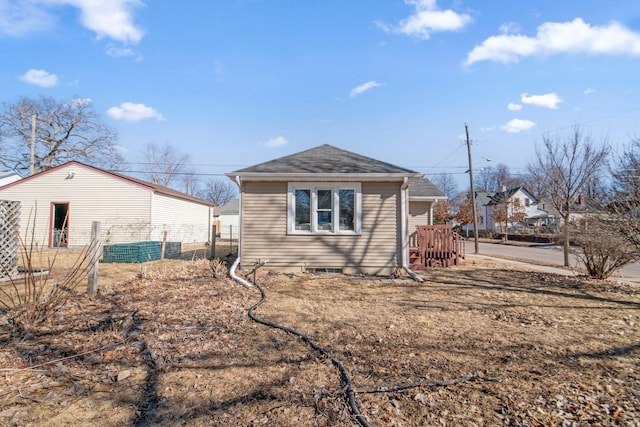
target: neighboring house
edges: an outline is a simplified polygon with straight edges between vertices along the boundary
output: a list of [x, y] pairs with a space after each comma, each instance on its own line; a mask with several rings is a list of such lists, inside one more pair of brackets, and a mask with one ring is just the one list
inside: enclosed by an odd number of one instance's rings
[[407, 267], [409, 224], [409, 186], [422, 180], [422, 174], [414, 171], [327, 145], [322, 145], [311, 149], [225, 174], [240, 185], [240, 219], [239, 264], [244, 267], [252, 267], [256, 262], [268, 260], [268, 268], [276, 270], [303, 271], [323, 270], [350, 273], [391, 274], [396, 268]]
[[237, 239], [239, 235], [239, 199], [232, 199], [225, 205], [217, 209], [217, 214], [216, 218], [218, 227], [219, 227], [218, 232], [221, 238], [226, 239], [232, 238], [233, 239]]
[[5, 171], [6, 172], [0, 172], [0, 187], [11, 183], [19, 180], [22, 178], [17, 174], [18, 173]]
[[[519, 211], [523, 212], [525, 219], [522, 225], [543, 225], [549, 220], [549, 216], [548, 212], [538, 206], [538, 200], [522, 186], [492, 193], [484, 192], [476, 192], [476, 203], [478, 218], [478, 231], [496, 231], [502, 227], [494, 218], [495, 209], [499, 209], [505, 202], [510, 216], [514, 213], [514, 206], [518, 206]], [[508, 225], [513, 226], [513, 222]]]
[[162, 240], [164, 232], [167, 231], [167, 240], [185, 243], [197, 242], [201, 243], [209, 241], [212, 219], [212, 208], [209, 202], [151, 183], [73, 161], [0, 187], [0, 200], [20, 201], [21, 205], [21, 236], [29, 242], [33, 231], [35, 243], [47, 247], [81, 247], [87, 245], [90, 240], [92, 221], [99, 221], [101, 225], [101, 237], [103, 244]]
[[484, 232], [491, 231], [495, 231], [495, 223], [491, 214], [491, 209], [489, 205], [496, 192], [476, 192], [475, 198], [476, 200], [477, 220], [478, 230]]
[[[609, 212], [599, 203], [593, 200], [586, 198], [580, 194], [571, 206], [571, 211], [569, 221], [571, 223], [577, 224], [591, 216], [602, 215], [607, 215]], [[554, 207], [552, 202], [547, 199], [543, 199], [539, 204], [540, 207], [548, 211], [550, 216], [553, 216], [558, 223], [562, 223], [562, 216], [558, 210]]]

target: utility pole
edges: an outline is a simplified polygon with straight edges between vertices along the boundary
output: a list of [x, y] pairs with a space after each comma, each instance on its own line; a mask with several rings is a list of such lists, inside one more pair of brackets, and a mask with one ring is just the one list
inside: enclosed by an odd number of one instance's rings
[[472, 165], [471, 145], [468, 128], [467, 124], [465, 122], [466, 141], [468, 153], [468, 157], [469, 169], [468, 171], [470, 179], [470, 186], [472, 210], [474, 231], [474, 244], [475, 254], [479, 254], [478, 228], [477, 225], [477, 211], [475, 195], [474, 181]]
[[29, 171], [29, 177], [35, 173], [34, 160], [35, 162], [35, 143], [36, 121], [36, 115], [34, 114], [32, 115], [31, 130], [30, 150]]

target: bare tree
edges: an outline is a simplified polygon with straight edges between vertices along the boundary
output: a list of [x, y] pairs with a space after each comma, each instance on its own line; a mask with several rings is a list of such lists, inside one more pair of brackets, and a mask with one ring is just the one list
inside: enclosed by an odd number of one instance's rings
[[149, 143], [145, 147], [143, 154], [143, 168], [147, 178], [154, 183], [160, 185], [189, 193], [190, 188], [195, 190], [194, 185], [195, 173], [189, 165], [190, 157], [188, 154], [182, 154], [169, 143], [159, 146], [153, 143]]
[[182, 176], [181, 180], [182, 186], [181, 191], [191, 196], [195, 196], [197, 195], [200, 182], [199, 176], [192, 172], [187, 172]]
[[635, 137], [627, 145], [622, 152], [615, 157], [610, 166], [610, 172], [612, 179], [611, 198], [608, 205], [615, 215], [616, 223], [619, 231], [625, 238], [630, 243], [640, 252], [640, 138]]
[[545, 196], [546, 191], [545, 186], [545, 182], [542, 178], [542, 174], [536, 174], [535, 176], [530, 173], [521, 178], [522, 184], [533, 196], [539, 199]]
[[25, 175], [31, 170], [35, 173], [74, 160], [97, 166], [121, 170], [124, 160], [116, 143], [116, 134], [114, 130], [102, 122], [100, 116], [94, 111], [91, 101], [87, 99], [75, 98], [65, 101], [59, 101], [49, 97], [34, 99], [24, 97], [17, 102], [9, 104], [5, 103], [0, 112], [0, 132], [3, 136], [3, 146], [0, 152], [0, 162], [4, 167]]
[[498, 163], [495, 168], [493, 167], [485, 167], [480, 170], [475, 181], [476, 190], [487, 192], [497, 192], [516, 187], [520, 185], [520, 179], [511, 175], [510, 171], [508, 166], [502, 163]]
[[451, 174], [445, 173], [441, 173], [433, 178], [433, 183], [448, 199], [452, 199], [456, 196], [457, 192], [457, 184], [455, 180]]
[[493, 181], [493, 168], [489, 166], [481, 168], [476, 172], [475, 177], [474, 183], [477, 191], [488, 192], [497, 191], [496, 186]]
[[236, 196], [236, 186], [229, 181], [224, 181], [212, 179], [204, 183], [204, 188], [197, 193], [199, 197], [210, 202], [216, 206], [223, 206]]
[[570, 221], [574, 203], [583, 190], [585, 186], [601, 169], [607, 160], [608, 144], [604, 144], [600, 147], [596, 147], [590, 137], [583, 135], [580, 126], [575, 126], [571, 135], [564, 139], [559, 136], [554, 139], [547, 135], [543, 137], [542, 146], [536, 145], [536, 156], [534, 161], [528, 165], [529, 172], [534, 179], [542, 183], [544, 195], [548, 197], [561, 216], [563, 221], [564, 266], [569, 266], [570, 243]]

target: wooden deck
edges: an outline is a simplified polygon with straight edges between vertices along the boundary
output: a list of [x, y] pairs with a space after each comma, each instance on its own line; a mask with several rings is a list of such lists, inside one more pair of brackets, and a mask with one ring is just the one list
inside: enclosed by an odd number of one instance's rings
[[432, 225], [430, 226], [417, 226], [417, 231], [410, 236], [409, 267], [413, 270], [422, 270], [428, 267], [448, 267], [461, 264], [465, 257], [465, 251], [464, 238], [454, 231], [451, 225]]

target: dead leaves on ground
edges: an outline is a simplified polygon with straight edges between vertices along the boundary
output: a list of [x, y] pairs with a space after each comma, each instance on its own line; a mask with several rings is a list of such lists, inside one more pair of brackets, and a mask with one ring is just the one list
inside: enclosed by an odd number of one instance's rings
[[[427, 271], [425, 285], [401, 279], [298, 275], [270, 275], [264, 278], [268, 299], [258, 314], [306, 333], [344, 363], [354, 377], [361, 412], [375, 425], [635, 425], [640, 423], [639, 323], [640, 299], [635, 289], [534, 273], [512, 272], [495, 268], [485, 270], [477, 267]], [[176, 269], [141, 274], [135, 279], [113, 285], [94, 300], [81, 298], [69, 303], [59, 313], [25, 336], [14, 337], [5, 331], [0, 352], [0, 424], [7, 425], [237, 425], [352, 425], [335, 368], [293, 336], [249, 322], [245, 310], [259, 299], [258, 293], [226, 279], [215, 279], [207, 261], [188, 262]]]

